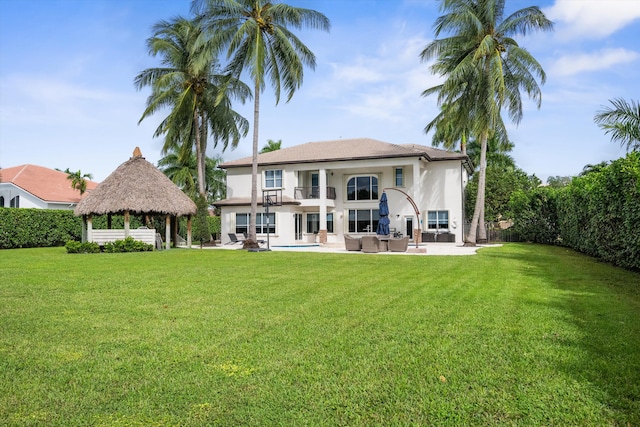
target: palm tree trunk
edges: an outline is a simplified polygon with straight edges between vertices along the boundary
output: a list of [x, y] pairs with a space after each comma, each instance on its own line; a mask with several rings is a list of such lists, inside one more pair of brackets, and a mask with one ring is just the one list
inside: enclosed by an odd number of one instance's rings
[[249, 238], [255, 241], [256, 239], [257, 198], [257, 180], [258, 170], [257, 166], [258, 148], [259, 124], [259, 110], [260, 88], [259, 80], [256, 78], [254, 97], [254, 117], [253, 140], [252, 167], [251, 207], [249, 230]]
[[194, 111], [194, 130], [196, 142], [196, 159], [198, 179], [198, 188], [199, 194], [203, 196], [205, 195], [204, 184], [204, 170], [202, 166], [203, 162], [203, 152], [201, 142], [200, 126], [199, 121], [199, 116], [198, 111], [196, 108]]
[[[481, 137], [481, 145], [480, 166], [477, 197], [470, 229], [466, 239], [465, 240], [465, 244], [472, 246], [476, 246], [476, 237], [481, 216], [484, 217], [483, 210], [484, 210], [485, 194], [486, 168], [486, 156], [488, 135], [488, 131], [484, 131]], [[486, 234], [484, 230], [484, 225], [482, 224], [480, 232], [480, 238], [484, 238], [486, 242]]]

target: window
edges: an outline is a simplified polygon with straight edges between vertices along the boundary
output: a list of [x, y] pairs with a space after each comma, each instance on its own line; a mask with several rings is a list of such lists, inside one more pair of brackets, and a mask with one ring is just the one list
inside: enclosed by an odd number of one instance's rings
[[448, 231], [449, 225], [449, 211], [428, 211], [428, 230], [438, 230], [447, 229]]
[[353, 233], [361, 233], [374, 232], [377, 230], [379, 218], [379, 209], [350, 209], [348, 215], [348, 232]]
[[[317, 233], [320, 228], [320, 213], [307, 213], [307, 217], [306, 232], [309, 233]], [[327, 233], [333, 233], [334, 231], [333, 213], [327, 213]]]
[[265, 188], [283, 188], [282, 181], [282, 170], [265, 170]]
[[404, 183], [403, 168], [395, 168], [395, 186], [398, 187], [404, 187]]
[[307, 213], [307, 221], [306, 232], [309, 233], [318, 233], [319, 227], [319, 213]]
[[10, 200], [10, 207], [13, 208], [19, 208], [20, 203], [20, 197], [19, 195], [14, 197]]
[[4, 197], [2, 196], [0, 196], [0, 207], [4, 207]]
[[327, 213], [327, 232], [330, 233], [334, 233], [334, 228], [333, 213]]
[[[276, 233], [275, 217], [275, 213], [271, 212], [268, 218], [269, 220], [267, 225], [267, 215], [264, 213], [258, 213], [256, 219], [256, 234], [266, 234], [267, 230], [271, 235]], [[249, 229], [250, 217], [250, 213], [236, 213], [236, 233], [248, 233]]]
[[347, 184], [347, 200], [378, 200], [378, 178], [374, 176], [358, 176], [350, 178]]

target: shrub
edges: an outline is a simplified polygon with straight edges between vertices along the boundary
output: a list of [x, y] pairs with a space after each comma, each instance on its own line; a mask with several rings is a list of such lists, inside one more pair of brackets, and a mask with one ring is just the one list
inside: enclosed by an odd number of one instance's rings
[[111, 253], [136, 252], [153, 251], [154, 246], [135, 239], [130, 236], [122, 240], [117, 240], [113, 242], [109, 242], [105, 243], [104, 248], [104, 252]]
[[100, 247], [97, 243], [91, 242], [81, 242], [70, 240], [64, 245], [68, 253], [100, 253]]

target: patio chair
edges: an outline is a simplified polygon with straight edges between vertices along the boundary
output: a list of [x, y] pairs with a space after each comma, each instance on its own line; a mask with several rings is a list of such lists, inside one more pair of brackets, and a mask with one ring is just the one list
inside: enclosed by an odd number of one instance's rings
[[360, 238], [355, 238], [348, 235], [344, 235], [345, 245], [345, 249], [348, 251], [360, 251], [362, 248], [362, 243]]
[[362, 237], [362, 253], [376, 253], [380, 252], [380, 242], [376, 236], [368, 235]]
[[396, 252], [406, 252], [408, 248], [409, 237], [407, 236], [403, 238], [395, 238], [389, 239], [388, 244], [389, 251]]
[[230, 244], [243, 243], [245, 239], [238, 239], [237, 235], [233, 233], [228, 233], [228, 234], [230, 241], [225, 244]]

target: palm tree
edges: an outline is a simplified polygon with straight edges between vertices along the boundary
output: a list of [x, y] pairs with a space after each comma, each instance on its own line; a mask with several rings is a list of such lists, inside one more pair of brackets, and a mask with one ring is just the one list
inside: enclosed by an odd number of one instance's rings
[[91, 180], [93, 177], [91, 173], [82, 174], [81, 169], [76, 172], [71, 172], [68, 167], [64, 172], [68, 174], [67, 179], [71, 180], [71, 187], [79, 191], [81, 196], [86, 192], [87, 180]]
[[613, 108], [603, 106], [601, 110], [595, 115], [594, 120], [605, 132], [605, 134], [611, 134], [611, 140], [620, 142], [621, 146], [626, 146], [626, 151], [631, 151], [640, 150], [640, 102], [632, 101], [628, 102], [621, 98], [617, 98], [608, 101], [613, 105]]
[[154, 136], [165, 135], [163, 154], [177, 148], [181, 163], [186, 163], [195, 147], [197, 163], [197, 180], [199, 193], [205, 197], [205, 180], [207, 138], [210, 133], [213, 137], [214, 147], [221, 141], [225, 150], [230, 143], [233, 149], [242, 137], [248, 133], [248, 121], [231, 108], [231, 98], [243, 102], [251, 96], [250, 89], [237, 79], [218, 73], [218, 63], [211, 47], [205, 41], [202, 30], [198, 22], [179, 17], [169, 21], [161, 21], [154, 26], [154, 35], [146, 41], [152, 56], [161, 55], [163, 68], [148, 68], [135, 77], [135, 84], [138, 90], [146, 86], [152, 86], [152, 92], [147, 101], [147, 106], [139, 122], [165, 107], [170, 109], [168, 116], [163, 120], [155, 131]]
[[[169, 150], [171, 151], [158, 161], [158, 166], [161, 171], [195, 201], [199, 193], [198, 173], [197, 161], [195, 153], [191, 152], [187, 159], [181, 159], [180, 155], [174, 150]], [[204, 184], [207, 202], [210, 204], [218, 200], [225, 198], [226, 190], [226, 174], [224, 170], [218, 168], [219, 164], [224, 163], [221, 154], [214, 157], [206, 157], [205, 162], [205, 180]]]
[[261, 149], [259, 153], [261, 154], [269, 152], [276, 151], [281, 149], [282, 140], [275, 141], [270, 139], [268, 139], [266, 145]]
[[205, 26], [210, 32], [212, 42], [221, 52], [225, 52], [230, 62], [225, 70], [231, 75], [238, 78], [243, 71], [247, 70], [254, 85], [254, 104], [251, 207], [249, 237], [252, 241], [256, 239], [257, 193], [257, 157], [258, 153], [260, 96], [268, 80], [275, 90], [276, 104], [280, 101], [281, 88], [286, 92], [287, 103], [303, 82], [303, 65], [315, 69], [315, 56], [287, 27], [299, 29], [305, 28], [329, 30], [330, 24], [327, 17], [316, 11], [292, 6], [267, 0], [193, 0], [192, 11], [202, 18]]
[[[488, 138], [501, 132], [501, 109], [506, 108], [512, 121], [517, 124], [522, 119], [522, 101], [519, 91], [523, 90], [541, 107], [541, 92], [535, 77], [544, 83], [546, 77], [542, 67], [528, 51], [518, 45], [513, 36], [524, 35], [531, 30], [551, 30], [553, 26], [538, 7], [530, 7], [519, 10], [503, 19], [505, 0], [441, 0], [441, 11], [446, 12], [435, 21], [435, 40], [426, 46], [420, 55], [423, 62], [436, 57], [435, 63], [431, 67], [432, 72], [446, 78], [444, 83], [423, 91], [424, 96], [438, 94], [438, 105], [456, 105], [457, 113], [451, 115], [454, 126], [465, 123], [470, 135], [478, 139], [481, 145], [478, 195], [470, 230], [465, 240], [470, 244], [476, 244], [476, 234], [483, 210], [486, 173], [486, 150]], [[485, 228], [481, 226], [479, 240], [486, 240]], [[448, 34], [445, 38], [437, 39], [441, 34]]]

